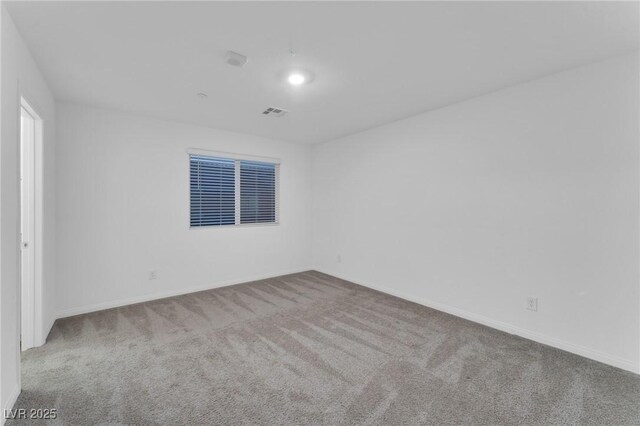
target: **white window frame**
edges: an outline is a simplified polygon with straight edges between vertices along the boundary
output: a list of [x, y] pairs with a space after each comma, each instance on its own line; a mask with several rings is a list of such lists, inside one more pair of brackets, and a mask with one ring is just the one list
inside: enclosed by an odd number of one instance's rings
[[[281, 160], [278, 158], [249, 155], [219, 151], [215, 151], [193, 148], [187, 149], [188, 165], [191, 155], [207, 156], [235, 160], [235, 203], [235, 224], [218, 225], [210, 226], [189, 226], [190, 230], [209, 229], [240, 228], [245, 228], [269, 226], [276, 226], [280, 225], [280, 172]], [[240, 161], [252, 161], [268, 163], [275, 165], [275, 222], [250, 223], [240, 224]], [[190, 186], [187, 193], [187, 207], [190, 207], [190, 201], [189, 197], [190, 191]], [[189, 185], [189, 179], [186, 179]]]

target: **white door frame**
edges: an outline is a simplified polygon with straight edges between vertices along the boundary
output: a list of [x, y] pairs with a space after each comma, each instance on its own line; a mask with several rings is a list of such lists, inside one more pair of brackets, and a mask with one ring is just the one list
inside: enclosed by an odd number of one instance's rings
[[20, 292], [21, 346], [22, 350], [42, 345], [46, 339], [43, 332], [42, 264], [43, 194], [43, 124], [42, 120], [30, 103], [22, 96], [20, 100], [20, 232], [20, 253], [21, 267]]

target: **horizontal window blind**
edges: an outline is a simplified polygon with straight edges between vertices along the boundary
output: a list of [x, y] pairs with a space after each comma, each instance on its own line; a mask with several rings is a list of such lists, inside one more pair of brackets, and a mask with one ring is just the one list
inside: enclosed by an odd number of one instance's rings
[[276, 222], [276, 165], [272, 164], [252, 161], [240, 161], [240, 221], [242, 224], [253, 223], [271, 223]]
[[190, 223], [192, 227], [201, 227], [227, 225], [271, 223], [278, 223], [278, 177], [279, 165], [271, 163], [209, 156], [190, 153]]
[[223, 225], [235, 225], [235, 161], [229, 159], [192, 155], [190, 155], [190, 222], [192, 227]]

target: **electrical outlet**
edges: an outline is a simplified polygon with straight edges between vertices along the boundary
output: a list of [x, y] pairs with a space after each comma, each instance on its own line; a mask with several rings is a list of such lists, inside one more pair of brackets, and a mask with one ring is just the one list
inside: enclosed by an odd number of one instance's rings
[[149, 274], [149, 280], [155, 280], [157, 279], [157, 275], [156, 271], [150, 271]]
[[530, 296], [526, 298], [526, 309], [536, 312], [537, 312], [538, 308], [538, 298], [536, 297], [530, 297]]

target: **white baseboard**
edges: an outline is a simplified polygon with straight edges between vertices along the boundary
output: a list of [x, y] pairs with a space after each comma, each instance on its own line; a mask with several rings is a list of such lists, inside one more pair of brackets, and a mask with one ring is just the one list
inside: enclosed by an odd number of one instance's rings
[[5, 421], [7, 420], [5, 416], [8, 411], [12, 409], [16, 402], [19, 395], [20, 395], [21, 389], [20, 383], [16, 383], [16, 384], [8, 399], [6, 404], [3, 408], [2, 414], [0, 420], [0, 425], [4, 425]]
[[339, 274], [332, 273], [315, 267], [314, 270], [375, 290], [391, 295], [459, 317], [502, 331], [512, 334], [569, 352], [638, 374], [640, 373], [640, 366], [632, 361], [614, 356], [603, 352], [568, 342], [546, 335], [532, 331], [507, 323], [489, 318], [479, 314], [473, 313], [447, 305], [422, 298], [416, 297], [381, 286], [367, 283]]
[[[39, 347], [45, 344], [48, 336], [52, 328], [54, 323], [58, 316], [52, 316], [42, 330], [41, 334], [36, 329], [36, 337], [34, 340], [34, 345], [31, 347]], [[29, 349], [30, 348], [21, 348], [22, 351]]]
[[57, 316], [52, 316], [49, 321], [49, 322], [43, 331], [43, 338], [39, 345], [38, 346], [44, 345], [49, 334], [57, 318]]
[[55, 318], [63, 318], [92, 312], [119, 307], [139, 303], [176, 296], [203, 291], [248, 282], [302, 272], [311, 270], [312, 267], [259, 275], [240, 278], [240, 279], [227, 280], [208, 285], [161, 292], [130, 298], [116, 300], [66, 309], [59, 312]]

